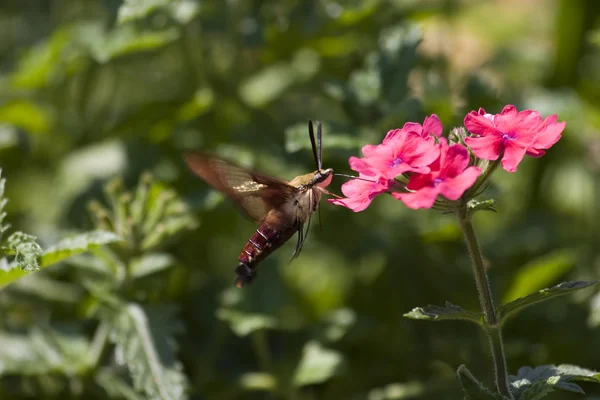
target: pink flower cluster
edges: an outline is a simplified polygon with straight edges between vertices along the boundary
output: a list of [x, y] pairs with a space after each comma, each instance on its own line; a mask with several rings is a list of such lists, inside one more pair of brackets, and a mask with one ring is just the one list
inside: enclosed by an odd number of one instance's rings
[[[482, 160], [500, 160], [502, 167], [509, 172], [514, 172], [525, 154], [535, 157], [544, 155], [545, 151], [558, 141], [565, 126], [565, 122], [556, 122], [558, 116], [552, 115], [543, 120], [538, 111], [528, 110], [518, 112], [514, 106], [508, 104], [500, 114], [492, 115], [482, 109], [468, 113], [464, 121], [465, 127], [471, 133], [463, 139], [468, 148], [460, 144], [449, 144], [446, 138], [442, 137], [442, 125], [438, 117], [434, 114], [426, 118], [423, 124], [408, 122], [400, 129], [390, 130], [380, 145], [365, 145], [362, 150], [364, 158], [351, 157], [349, 161], [350, 167], [359, 173], [358, 177], [342, 185], [342, 191], [346, 198], [330, 199], [331, 203], [349, 208], [356, 212], [366, 209], [373, 199], [380, 194], [389, 193], [410, 208], [431, 208], [440, 195], [451, 201], [458, 200], [475, 182], [482, 172], [477, 160], [470, 166], [470, 152]], [[395, 179], [401, 175], [405, 177], [405, 182]]]

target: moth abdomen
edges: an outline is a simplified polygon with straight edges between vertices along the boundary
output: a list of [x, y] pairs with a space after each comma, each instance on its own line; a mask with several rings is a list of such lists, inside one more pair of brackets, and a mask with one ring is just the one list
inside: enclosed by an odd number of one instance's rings
[[296, 225], [284, 225], [283, 229], [274, 228], [266, 219], [257, 229], [247, 242], [240, 253], [238, 266], [236, 269], [237, 276], [236, 281], [236, 285], [241, 288], [245, 283], [249, 283], [256, 277], [256, 265], [282, 245], [296, 233], [298, 229]]

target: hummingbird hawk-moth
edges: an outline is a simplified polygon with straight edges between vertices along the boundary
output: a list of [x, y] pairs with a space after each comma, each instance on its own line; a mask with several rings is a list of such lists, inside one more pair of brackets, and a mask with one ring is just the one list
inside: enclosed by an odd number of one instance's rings
[[251, 283], [257, 274], [256, 269], [258, 264], [287, 241], [296, 233], [298, 234], [296, 247], [292, 259], [299, 254], [307, 234], [312, 215], [317, 211], [322, 193], [330, 194], [324, 188], [331, 183], [333, 169], [322, 169], [322, 132], [321, 123], [317, 124], [316, 142], [312, 121], [309, 121], [309, 133], [313, 154], [317, 167], [316, 171], [296, 177], [289, 182], [244, 168], [218, 157], [197, 152], [184, 153], [184, 158], [191, 170], [198, 176], [236, 202], [251, 219], [259, 223], [258, 227], [241, 251], [237, 268], [236, 286], [241, 288], [245, 283]]

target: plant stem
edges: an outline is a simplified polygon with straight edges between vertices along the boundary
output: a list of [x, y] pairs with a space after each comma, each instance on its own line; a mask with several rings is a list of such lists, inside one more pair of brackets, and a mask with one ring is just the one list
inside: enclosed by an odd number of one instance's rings
[[509, 384], [506, 360], [502, 338], [501, 329], [496, 313], [488, 278], [484, 266], [482, 254], [477, 239], [470, 215], [465, 204], [455, 211], [460, 223], [472, 262], [472, 267], [479, 298], [480, 305], [485, 315], [485, 330], [489, 340], [494, 364], [496, 385], [498, 392], [504, 396], [513, 399], [512, 395], [509, 388]]

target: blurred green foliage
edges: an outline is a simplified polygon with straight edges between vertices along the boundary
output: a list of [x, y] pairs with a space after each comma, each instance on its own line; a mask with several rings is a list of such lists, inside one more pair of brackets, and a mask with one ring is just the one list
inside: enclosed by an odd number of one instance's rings
[[[558, 115], [568, 123], [563, 139], [542, 159], [527, 159], [516, 173], [497, 172], [486, 196], [496, 198], [498, 213], [479, 213], [476, 221], [497, 300], [510, 301], [565, 280], [592, 280], [600, 278], [600, 75], [599, 26], [600, 3], [589, 0], [478, 1], [440, 0], [3, 0], [0, 5], [0, 164], [6, 184], [5, 224], [38, 238], [41, 266], [62, 262], [29, 276], [0, 260], [0, 288], [0, 310], [0, 399], [108, 398], [215, 399], [463, 399], [455, 371], [463, 363], [491, 388], [493, 372], [485, 338], [473, 325], [458, 321], [428, 324], [402, 317], [415, 307], [448, 302], [479, 313], [468, 257], [454, 218], [431, 211], [410, 211], [391, 198], [379, 198], [361, 214], [322, 203], [321, 230], [314, 224], [301, 256], [290, 264], [291, 243], [262, 263], [256, 283], [240, 291], [232, 286], [238, 254], [255, 227], [236, 213], [235, 207], [186, 170], [180, 155], [186, 149], [207, 149], [287, 180], [314, 169], [305, 128], [308, 119], [324, 121], [324, 166], [348, 173], [347, 157], [358, 154], [362, 145], [380, 141], [387, 131], [436, 112], [447, 130], [460, 124], [466, 112], [479, 107], [498, 113], [506, 103]], [[504, 332], [509, 369], [514, 375], [521, 366], [565, 363], [600, 369], [600, 295], [590, 289], [527, 309], [507, 322]], [[589, 399], [600, 395], [599, 388], [582, 383]], [[557, 391], [549, 399], [585, 398]], [[329, 187], [337, 191], [342, 178]]]

